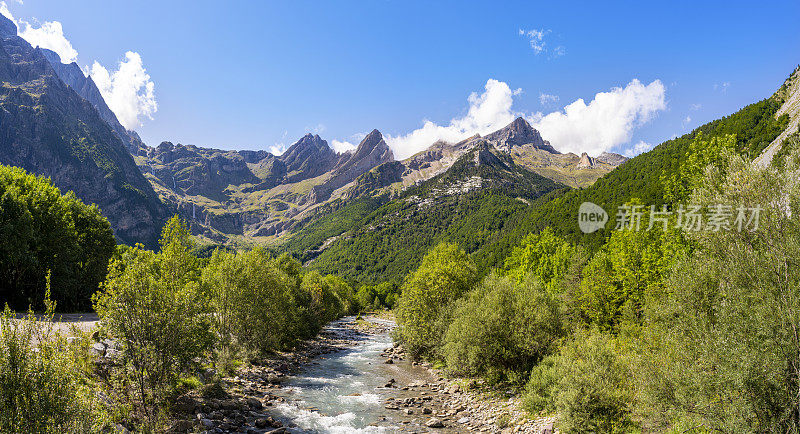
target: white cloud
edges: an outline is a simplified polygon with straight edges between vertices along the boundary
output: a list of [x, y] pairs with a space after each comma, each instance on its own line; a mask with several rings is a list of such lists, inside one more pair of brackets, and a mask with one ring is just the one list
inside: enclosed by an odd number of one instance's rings
[[16, 23], [16, 21], [13, 16], [9, 10], [6, 2], [4, 1], [0, 1], [0, 14], [13, 21]]
[[[78, 53], [73, 47], [69, 40], [64, 36], [62, 23], [58, 21], [47, 21], [39, 27], [36, 27], [27, 21], [15, 19], [11, 13], [5, 1], [0, 1], [0, 13], [14, 22], [18, 28], [18, 35], [35, 47], [39, 47], [49, 49], [57, 53], [64, 63], [70, 63], [76, 61]], [[18, 4], [23, 4], [19, 0]]]
[[288, 148], [288, 146], [284, 143], [275, 143], [275, 144], [269, 147], [268, 151], [272, 154], [278, 156], [283, 154]]
[[631, 158], [637, 155], [648, 151], [652, 149], [654, 145], [642, 141], [640, 141], [633, 146], [623, 151], [623, 155], [627, 157]]
[[556, 103], [560, 100], [558, 95], [553, 95], [544, 93], [540, 93], [539, 100], [541, 105], [546, 106], [548, 106]]
[[25, 21], [18, 22], [19, 36], [28, 41], [31, 45], [49, 49], [57, 53], [60, 57], [63, 63], [71, 63], [77, 60], [78, 53], [73, 47], [69, 40], [64, 36], [62, 25], [59, 21], [46, 21], [42, 26], [37, 28]]
[[730, 82], [724, 82], [720, 83], [716, 83], [712, 86], [714, 90], [719, 90], [723, 93], [727, 93], [727, 89], [729, 88], [730, 84]]
[[453, 119], [445, 126], [426, 120], [422, 127], [404, 135], [393, 136], [385, 134], [385, 139], [398, 159], [403, 159], [427, 148], [438, 140], [454, 143], [476, 134], [485, 135], [506, 126], [519, 116], [524, 116], [560, 152], [588, 153], [594, 157], [614, 147], [630, 142], [634, 129], [649, 121], [657, 112], [666, 108], [664, 86], [658, 79], [646, 86], [634, 78], [625, 88], [614, 88], [607, 92], [597, 93], [588, 105], [580, 98], [559, 111], [545, 115], [539, 112], [528, 116], [512, 108], [514, 96], [520, 94], [520, 90], [513, 91], [506, 83], [489, 78], [482, 94], [473, 93], [468, 97], [469, 107], [466, 115]]
[[141, 125], [141, 117], [152, 119], [152, 115], [157, 111], [157, 104], [154, 92], [154, 84], [144, 68], [141, 57], [138, 53], [129, 51], [125, 55], [125, 59], [119, 62], [117, 70], [110, 72], [106, 68], [96, 61], [92, 64], [90, 75], [97, 85], [106, 103], [115, 114], [122, 125], [129, 130]]
[[519, 90], [513, 91], [506, 83], [490, 78], [485, 85], [485, 91], [481, 94], [473, 93], [468, 97], [469, 107], [467, 114], [459, 118], [453, 118], [447, 126], [438, 125], [430, 120], [425, 120], [422, 127], [407, 134], [398, 136], [385, 135], [384, 137], [398, 159], [403, 159], [425, 149], [438, 140], [443, 140], [449, 142], [456, 142], [477, 133], [482, 135], [487, 134], [503, 127], [512, 122], [519, 113], [515, 113], [511, 108], [514, 94], [519, 94]]
[[695, 103], [690, 105], [690, 111], [697, 111], [701, 109], [702, 108], [702, 104], [698, 103]]
[[537, 55], [542, 53], [545, 49], [546, 43], [544, 40], [544, 36], [549, 33], [550, 33], [550, 29], [528, 30], [519, 29], [519, 35], [525, 37], [529, 40], [530, 45], [533, 50]]
[[689, 125], [687, 124], [691, 123], [692, 119], [691, 117], [687, 115], [684, 119], [683, 122], [684, 126]]
[[332, 149], [338, 153], [344, 153], [348, 151], [356, 149], [357, 145], [347, 141], [332, 140], [331, 145]]
[[588, 105], [581, 98], [566, 106], [563, 110], [544, 115], [538, 113], [531, 118], [531, 122], [552, 145], [561, 152], [588, 153], [594, 157], [615, 146], [629, 142], [634, 129], [650, 120], [657, 112], [666, 108], [665, 97], [665, 88], [659, 79], [645, 86], [638, 80], [634, 79], [623, 88], [614, 88], [608, 92], [598, 92]]
[[563, 45], [559, 45], [549, 50], [545, 37], [552, 32], [550, 29], [535, 29], [529, 30], [519, 29], [518, 32], [519, 36], [526, 38], [535, 54], [537, 55], [545, 53], [548, 54], [550, 59], [566, 55], [566, 49]]

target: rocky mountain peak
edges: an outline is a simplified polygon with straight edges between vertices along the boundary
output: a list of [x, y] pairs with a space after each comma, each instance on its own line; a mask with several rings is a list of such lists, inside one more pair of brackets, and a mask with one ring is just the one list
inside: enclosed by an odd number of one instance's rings
[[1, 14], [0, 15], [0, 37], [5, 38], [17, 36], [17, 27], [15, 23], [8, 18]]
[[545, 150], [552, 153], [558, 153], [549, 143], [543, 139], [538, 131], [534, 128], [522, 117], [518, 117], [511, 123], [505, 127], [486, 136], [485, 139], [500, 149], [509, 152], [512, 147], [516, 146], [531, 145], [539, 149]]
[[290, 174], [289, 181], [294, 182], [315, 177], [320, 175], [332, 169], [338, 161], [338, 156], [329, 146], [327, 142], [318, 135], [313, 135], [309, 133], [305, 135], [279, 157], [285, 164], [287, 172]]
[[578, 168], [591, 168], [595, 166], [595, 160], [591, 157], [585, 152], [583, 152], [580, 157], [580, 159], [576, 166]]

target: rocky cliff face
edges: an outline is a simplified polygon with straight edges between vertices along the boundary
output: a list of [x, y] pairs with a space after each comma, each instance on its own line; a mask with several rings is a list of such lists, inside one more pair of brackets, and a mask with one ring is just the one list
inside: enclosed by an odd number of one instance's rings
[[50, 177], [62, 191], [71, 190], [86, 203], [96, 203], [110, 222], [117, 237], [125, 243], [141, 242], [153, 247], [157, 242], [158, 233], [166, 213], [151, 186], [142, 175], [124, 144], [92, 105], [62, 81], [44, 54], [16, 35], [16, 27], [7, 18], [0, 16], [0, 119], [0, 163], [21, 167], [33, 173]]
[[313, 188], [312, 195], [314, 201], [319, 202], [327, 200], [335, 189], [339, 189], [378, 165], [394, 160], [393, 154], [378, 130], [372, 130], [360, 143], [355, 151], [351, 154], [345, 154], [346, 158], [342, 158], [330, 175], [329, 179], [322, 184]]
[[576, 166], [578, 168], [591, 168], [595, 166], [595, 164], [594, 159], [589, 156], [586, 152], [583, 152], [580, 157], [580, 159]]
[[340, 157], [329, 147], [327, 142], [318, 135], [307, 134], [289, 148], [279, 157], [285, 165], [287, 173], [287, 178], [286, 182], [296, 182], [319, 176], [333, 169]]
[[63, 64], [58, 54], [48, 49], [38, 48], [42, 54], [49, 62], [60, 79], [69, 86], [79, 95], [93, 105], [101, 117], [112, 129], [133, 155], [142, 155], [146, 151], [146, 147], [137, 134], [133, 131], [126, 130], [119, 122], [116, 116], [107, 105], [92, 78], [84, 75], [77, 63]]

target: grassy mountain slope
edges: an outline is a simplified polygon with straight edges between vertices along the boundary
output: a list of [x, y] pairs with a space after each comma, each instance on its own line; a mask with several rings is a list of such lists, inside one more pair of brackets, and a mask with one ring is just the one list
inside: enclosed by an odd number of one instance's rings
[[[343, 277], [366, 282], [398, 280], [415, 267], [430, 247], [441, 241], [457, 242], [472, 253], [504, 234], [506, 223], [536, 206], [541, 197], [565, 187], [515, 164], [508, 155], [487, 145], [482, 145], [465, 154], [447, 171], [403, 193], [398, 197], [378, 207], [384, 198], [366, 198], [351, 203], [305, 228], [293, 237], [285, 248], [312, 262], [313, 266], [326, 273], [335, 272]], [[377, 208], [360, 220], [346, 220], [354, 223], [349, 231], [343, 232], [345, 228], [338, 219], [347, 216], [356, 216], [369, 211], [373, 207]], [[310, 241], [321, 242], [322, 248], [308, 249]]]

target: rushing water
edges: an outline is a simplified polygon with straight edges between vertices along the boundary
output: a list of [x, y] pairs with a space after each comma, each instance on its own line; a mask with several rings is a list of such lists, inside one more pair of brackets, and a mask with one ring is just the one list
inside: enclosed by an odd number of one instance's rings
[[[383, 401], [388, 391], [382, 387], [388, 379], [397, 375], [397, 367], [385, 364], [380, 352], [392, 343], [390, 331], [377, 334], [359, 336], [357, 344], [348, 349], [320, 357], [296, 375], [288, 378], [283, 384], [281, 395], [288, 400], [276, 406], [278, 418], [291, 427], [290, 432], [355, 433], [374, 433], [393, 432], [397, 428], [389, 426], [375, 426], [379, 422], [383, 422]], [[327, 326], [328, 330], [344, 333], [343, 321], [337, 321]], [[374, 318], [368, 320], [387, 326], [393, 326], [393, 322]]]

